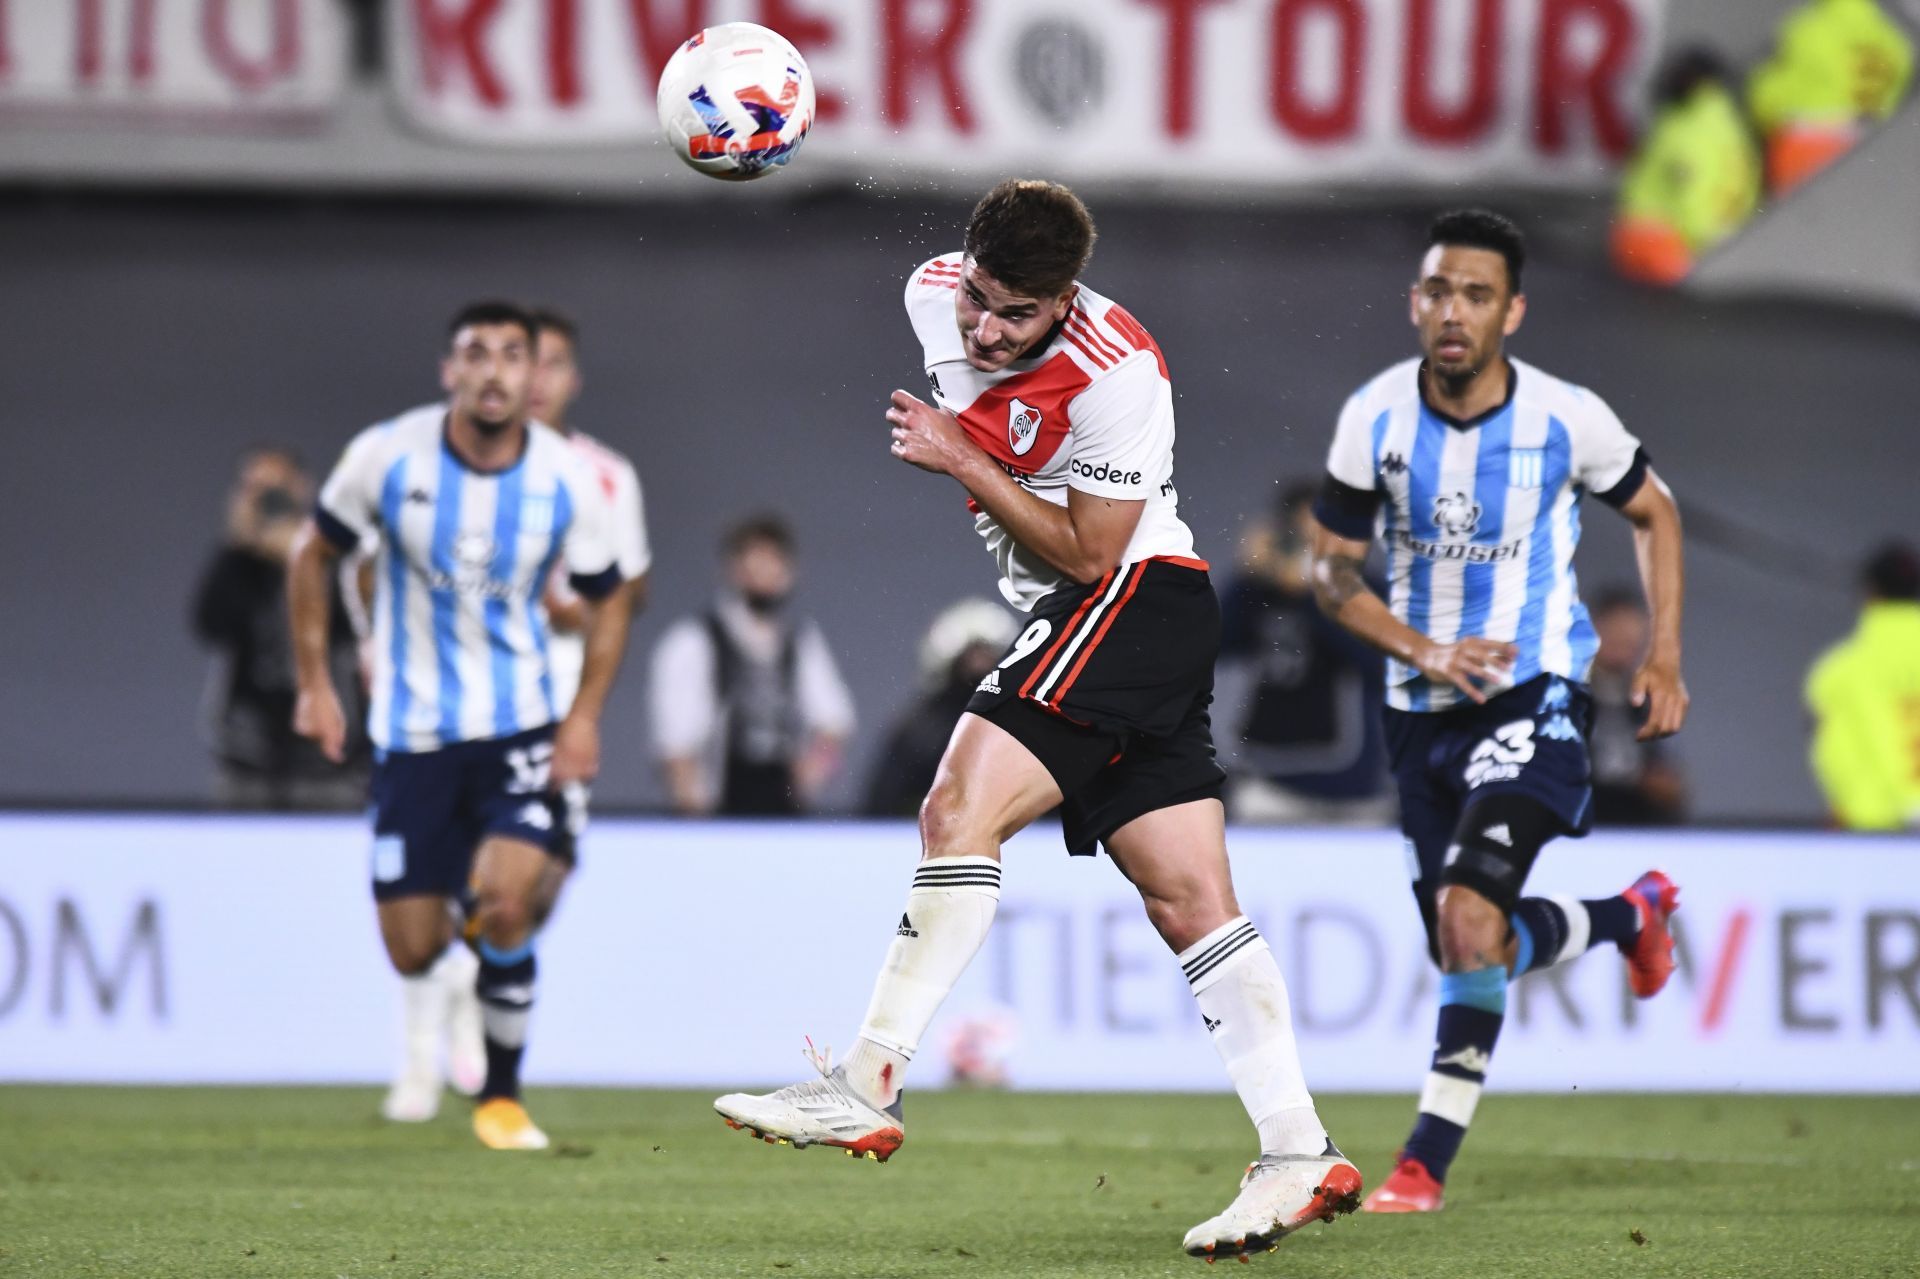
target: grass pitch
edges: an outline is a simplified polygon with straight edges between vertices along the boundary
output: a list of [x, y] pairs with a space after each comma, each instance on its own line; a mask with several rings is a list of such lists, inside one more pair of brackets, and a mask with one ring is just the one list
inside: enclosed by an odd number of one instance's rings
[[[539, 1090], [529, 1101], [558, 1148], [540, 1155], [487, 1153], [474, 1143], [457, 1099], [424, 1128], [381, 1124], [372, 1090], [0, 1087], [0, 1276], [371, 1277], [721, 1276], [907, 1278], [1216, 1275], [1178, 1251], [1183, 1231], [1225, 1204], [1252, 1149], [1252, 1134], [1233, 1097], [910, 1094], [908, 1145], [885, 1167], [830, 1151], [768, 1147], [723, 1127], [705, 1093]], [[1911, 1098], [1513, 1097], [1489, 1096], [1451, 1183], [1448, 1210], [1427, 1219], [1353, 1217], [1303, 1230], [1243, 1272], [1251, 1276], [1523, 1276], [1913, 1276], [1920, 1273], [1920, 1103]], [[1379, 1180], [1411, 1114], [1410, 1098], [1330, 1097], [1321, 1112], [1370, 1181]]]

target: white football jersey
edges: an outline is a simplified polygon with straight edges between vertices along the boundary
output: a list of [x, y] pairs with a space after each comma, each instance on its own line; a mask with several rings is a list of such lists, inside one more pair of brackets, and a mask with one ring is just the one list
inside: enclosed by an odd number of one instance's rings
[[452, 743], [500, 737], [547, 725], [558, 717], [548, 658], [549, 632], [540, 603], [541, 588], [561, 558], [581, 585], [604, 586], [617, 579], [606, 504], [579, 458], [557, 432], [530, 422], [526, 447], [518, 462], [501, 472], [474, 472], [444, 442], [446, 406], [434, 403], [365, 430], [353, 440], [321, 491], [317, 519], [329, 539], [346, 550], [378, 534], [370, 738], [382, 750], [426, 752]]
[[[594, 491], [610, 505], [607, 516], [621, 580], [632, 582], [650, 569], [651, 555], [645, 526], [642, 490], [634, 466], [624, 455], [582, 432], [574, 431], [565, 437], [595, 481]], [[584, 662], [585, 636], [578, 631], [552, 630], [549, 657], [557, 713], [564, 717], [576, 694]], [[557, 592], [569, 592], [564, 571], [557, 569], [551, 585]]]
[[[1053, 504], [1066, 506], [1069, 488], [1099, 496], [1146, 501], [1138, 524], [1122, 557], [1125, 564], [1155, 557], [1193, 557], [1193, 535], [1179, 517], [1173, 477], [1174, 419], [1171, 386], [1164, 359], [1152, 336], [1118, 304], [1079, 284], [1064, 323], [1042, 350], [997, 372], [980, 372], [967, 363], [954, 305], [964, 254], [951, 253], [925, 263], [911, 275], [905, 291], [906, 308], [920, 342], [936, 405], [953, 413], [970, 436], [1028, 491]], [[1056, 569], [1016, 542], [972, 501], [976, 527], [1000, 567], [1002, 594], [1024, 611], [1067, 582]]]
[[[1375, 530], [1387, 553], [1390, 608], [1404, 624], [1442, 643], [1473, 636], [1514, 643], [1519, 653], [1510, 673], [1486, 684], [1490, 695], [1545, 673], [1586, 681], [1597, 646], [1596, 634], [1579, 596], [1573, 561], [1581, 530], [1580, 500], [1588, 491], [1625, 500], [1644, 466], [1638, 442], [1599, 396], [1513, 358], [1509, 402], [1469, 422], [1454, 421], [1425, 406], [1416, 358], [1387, 369], [1350, 398], [1340, 415], [1328, 461], [1328, 474], [1347, 486], [1381, 495]], [[1401, 710], [1442, 711], [1464, 700], [1452, 684], [1430, 681], [1412, 666], [1388, 660], [1386, 703]]]

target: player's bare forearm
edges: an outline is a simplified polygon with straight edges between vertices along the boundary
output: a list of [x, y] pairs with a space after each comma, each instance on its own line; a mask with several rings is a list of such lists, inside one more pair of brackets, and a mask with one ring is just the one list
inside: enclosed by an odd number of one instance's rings
[[307, 520], [296, 534], [288, 558], [289, 621], [296, 679], [302, 689], [317, 688], [331, 680], [327, 646], [330, 628], [330, 586], [339, 554], [311, 518]]
[[904, 391], [895, 390], [886, 418], [891, 423], [892, 455], [922, 469], [953, 477], [1015, 541], [1076, 583], [1093, 583], [1119, 563], [1144, 507], [1144, 501], [1103, 498], [1069, 489], [1069, 505], [1063, 508], [1032, 495], [969, 437], [952, 414], [927, 404]]
[[1369, 545], [1358, 540], [1344, 538], [1316, 525], [1313, 541], [1312, 583], [1316, 601], [1322, 613], [1376, 649], [1406, 664], [1416, 664], [1420, 648], [1427, 638], [1398, 620], [1367, 582], [1363, 573]]
[[[1092, 584], [1119, 564], [1143, 503], [1103, 498], [1070, 489], [1069, 507], [1058, 506], [1027, 491], [983, 452], [975, 463], [954, 474], [977, 504], [1019, 544], [1075, 582]], [[1125, 521], [1124, 536], [1114, 537], [1115, 529], [1109, 528], [1116, 516]]]
[[1639, 491], [1620, 509], [1633, 526], [1637, 562], [1650, 613], [1649, 653], [1633, 680], [1632, 704], [1645, 710], [1645, 720], [1637, 735], [1641, 741], [1669, 736], [1682, 728], [1691, 702], [1681, 672], [1681, 636], [1684, 590], [1682, 527], [1676, 501], [1660, 477], [1649, 469]]
[[1402, 622], [1364, 580], [1364, 565], [1369, 543], [1342, 537], [1317, 523], [1313, 535], [1313, 583], [1316, 599], [1323, 612], [1360, 639], [1437, 683], [1450, 684], [1475, 703], [1486, 702], [1485, 687], [1509, 673], [1517, 652], [1511, 643], [1466, 635], [1450, 643], [1440, 643]]
[[1650, 654], [1678, 664], [1681, 652], [1681, 626], [1684, 592], [1684, 562], [1682, 525], [1677, 505], [1668, 486], [1650, 469], [1641, 488], [1621, 510], [1633, 526], [1637, 562], [1650, 613]]
[[626, 650], [633, 612], [630, 600], [632, 582], [622, 582], [607, 595], [587, 606], [584, 654], [580, 685], [567, 718], [579, 716], [598, 723]]

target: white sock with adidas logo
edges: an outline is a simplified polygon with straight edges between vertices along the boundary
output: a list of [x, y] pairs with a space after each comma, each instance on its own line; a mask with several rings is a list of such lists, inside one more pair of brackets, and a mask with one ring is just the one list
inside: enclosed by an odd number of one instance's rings
[[1318, 1117], [1301, 1069], [1285, 981], [1267, 943], [1247, 917], [1241, 915], [1214, 930], [1178, 955], [1214, 1044], [1258, 1132], [1263, 1154], [1321, 1155], [1329, 1138]]
[[915, 872], [912, 888], [855, 1043], [843, 1063], [850, 1084], [873, 1104], [883, 1107], [893, 1102], [900, 1090], [908, 1064], [933, 1016], [976, 954], [991, 928], [999, 900], [1001, 865], [995, 857], [970, 857], [924, 859]]

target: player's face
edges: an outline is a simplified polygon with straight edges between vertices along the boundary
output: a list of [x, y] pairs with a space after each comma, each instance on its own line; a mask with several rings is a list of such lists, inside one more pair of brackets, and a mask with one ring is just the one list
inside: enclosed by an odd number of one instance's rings
[[1427, 253], [1411, 295], [1411, 314], [1428, 367], [1443, 379], [1457, 382], [1472, 378], [1500, 356], [1504, 338], [1516, 331], [1525, 312], [1525, 297], [1511, 292], [1504, 257], [1492, 250], [1435, 244]]
[[451, 408], [487, 434], [495, 434], [525, 419], [534, 364], [528, 333], [518, 324], [477, 324], [464, 327], [455, 333], [449, 353], [442, 361], [442, 387], [448, 394]]
[[1073, 289], [1055, 298], [1035, 298], [1014, 294], [968, 259], [963, 262], [960, 283], [956, 291], [956, 320], [963, 338], [964, 356], [972, 367], [985, 372], [998, 371], [1021, 357], [1064, 316], [1072, 301]]
[[532, 377], [528, 412], [533, 418], [557, 427], [564, 426], [569, 408], [580, 393], [582, 382], [575, 359], [572, 342], [562, 333], [544, 330], [537, 339], [535, 364]]

